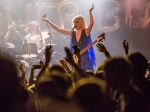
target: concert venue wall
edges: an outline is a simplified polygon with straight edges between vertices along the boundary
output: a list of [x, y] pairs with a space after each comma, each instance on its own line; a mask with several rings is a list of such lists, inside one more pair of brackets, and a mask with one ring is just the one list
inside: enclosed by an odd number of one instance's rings
[[[24, 30], [30, 21], [35, 20], [40, 23], [41, 31], [48, 31], [48, 27], [46, 23], [40, 19], [45, 13], [49, 19], [57, 25], [67, 29], [72, 29], [72, 25], [71, 20], [74, 16], [79, 14], [84, 16], [88, 25], [89, 21], [88, 9], [94, 4], [93, 17], [95, 22], [93, 28], [91, 32], [92, 38], [94, 41], [103, 31], [106, 35], [106, 39], [103, 43], [106, 47], [112, 56], [117, 56], [119, 55], [123, 57], [124, 53], [122, 45], [122, 42], [125, 38], [129, 43], [129, 52], [133, 52], [138, 51], [145, 55], [148, 60], [150, 59], [150, 0], [63, 0], [6, 0], [0, 0], [0, 39], [2, 40], [8, 29], [9, 21], [14, 20], [17, 22], [19, 29], [23, 36], [27, 35]], [[61, 35], [61, 34], [55, 31], [49, 26], [51, 33], [51, 38], [47, 38], [45, 42], [53, 41], [51, 42], [58, 45], [53, 46], [56, 52], [53, 56], [56, 62], [61, 58], [65, 56], [64, 50], [62, 48], [65, 46], [69, 46], [70, 37], [65, 35]], [[97, 65], [104, 61], [106, 59], [103, 54], [98, 51], [94, 44], [94, 49], [96, 53], [97, 61]]]

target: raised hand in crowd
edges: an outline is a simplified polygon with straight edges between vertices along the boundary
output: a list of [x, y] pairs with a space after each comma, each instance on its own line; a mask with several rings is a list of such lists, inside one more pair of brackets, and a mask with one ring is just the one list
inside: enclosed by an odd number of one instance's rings
[[34, 71], [35, 67], [34, 69], [32, 66], [30, 75], [29, 80], [29, 85], [30, 87], [33, 83], [34, 85]]
[[51, 56], [53, 51], [52, 46], [46, 46], [45, 53], [45, 59], [46, 57], [45, 63], [42, 69], [37, 77], [37, 79], [45, 72], [46, 72], [47, 67], [48, 68], [51, 58]]
[[99, 51], [104, 53], [107, 59], [111, 58], [111, 56], [104, 45], [102, 43], [98, 43], [96, 46], [97, 46]]
[[28, 84], [27, 80], [25, 78], [25, 72], [23, 68], [23, 64], [22, 63], [19, 67], [19, 71], [20, 70], [22, 74], [20, 78], [21, 78], [21, 84], [26, 88]]
[[65, 47], [65, 49], [66, 55], [65, 60], [73, 66], [80, 78], [82, 78], [86, 77], [86, 75], [80, 67], [76, 64], [75, 63], [71, 53], [69, 49], [70, 48]]
[[125, 38], [122, 44], [124, 49], [125, 55], [128, 55], [129, 47], [128, 41], [127, 43]]
[[92, 4], [92, 6], [89, 11], [90, 13], [94, 8], [94, 4]]
[[65, 49], [66, 55], [65, 60], [73, 66], [75, 66], [76, 65], [73, 58], [71, 53], [69, 49], [70, 48], [65, 47]]
[[45, 59], [46, 57], [45, 66], [47, 64], [48, 65], [50, 63], [51, 57], [53, 50], [51, 45], [49, 46], [47, 46], [45, 52]]

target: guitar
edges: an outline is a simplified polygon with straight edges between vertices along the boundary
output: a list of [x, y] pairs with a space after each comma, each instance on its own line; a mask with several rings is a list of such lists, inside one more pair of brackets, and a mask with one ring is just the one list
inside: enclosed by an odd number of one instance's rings
[[73, 54], [73, 58], [76, 64], [80, 66], [81, 66], [81, 61], [80, 56], [84, 53], [97, 42], [99, 42], [103, 40], [104, 38], [105, 40], [105, 33], [103, 33], [99, 35], [98, 38], [99, 39], [97, 39], [87, 46], [82, 50], [80, 51], [77, 45], [74, 45], [73, 47], [74, 51]]

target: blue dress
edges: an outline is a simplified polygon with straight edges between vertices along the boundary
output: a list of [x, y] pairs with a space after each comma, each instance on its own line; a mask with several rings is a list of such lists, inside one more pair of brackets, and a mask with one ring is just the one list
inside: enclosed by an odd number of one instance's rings
[[[96, 62], [95, 64], [96, 59], [94, 51], [93, 46], [91, 47], [85, 52], [81, 55], [81, 68], [84, 70], [90, 70], [94, 72], [94, 66], [96, 66]], [[76, 31], [73, 31], [72, 34], [70, 45], [70, 51], [73, 52], [73, 50], [72, 46], [77, 45], [80, 49], [80, 51], [84, 49], [85, 47], [92, 43], [91, 35], [89, 33], [89, 37], [88, 35], [87, 37], [84, 29], [81, 34], [81, 36], [78, 42], [77, 43], [76, 36]]]

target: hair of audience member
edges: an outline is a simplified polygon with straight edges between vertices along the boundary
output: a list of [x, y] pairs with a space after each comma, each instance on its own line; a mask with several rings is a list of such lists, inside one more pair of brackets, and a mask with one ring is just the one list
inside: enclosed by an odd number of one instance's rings
[[17, 75], [17, 70], [14, 63], [8, 59], [7, 59], [0, 57], [0, 73], [1, 71], [0, 82], [0, 111], [4, 110], [3, 109], [8, 111], [12, 110], [17, 111], [21, 110], [23, 111], [27, 110], [25, 108], [25, 104], [28, 98], [28, 94], [26, 90], [23, 87], [19, 81], [18, 74]]
[[30, 85], [27, 89], [28, 89], [28, 90], [33, 92], [34, 94], [35, 92], [35, 84]]
[[93, 71], [89, 70], [86, 70], [86, 73], [88, 77], [91, 77], [95, 75]]
[[106, 79], [108, 83], [112, 83], [109, 85], [113, 86], [111, 85], [121, 86], [117, 84], [121, 83], [119, 84], [124, 83], [129, 83], [130, 81], [131, 70], [131, 66], [130, 61], [127, 60], [122, 57], [114, 57], [114, 58], [107, 60], [104, 64], [104, 71], [106, 75]]
[[138, 89], [139, 87], [141, 91], [144, 92], [144, 93], [149, 100], [150, 98], [150, 90], [149, 92], [150, 88], [150, 81], [146, 79], [145, 74], [146, 74], [146, 70], [148, 66], [148, 61], [141, 53], [137, 52], [133, 53], [132, 53], [128, 55], [128, 57], [132, 64], [133, 69], [131, 77], [132, 81], [132, 83], [133, 83], [138, 86]]
[[134, 77], [144, 78], [144, 76], [146, 71], [148, 60], [143, 56], [145, 55], [143, 55], [139, 52], [134, 52], [136, 53], [132, 53], [127, 56], [130, 61], [131, 61], [132, 67], [132, 79], [133, 77], [136, 78]]
[[50, 73], [51, 77], [55, 78], [55, 79], [58, 83], [58, 85], [62, 87], [64, 89], [68, 89], [68, 87], [70, 87], [72, 82], [70, 77], [66, 74], [66, 72], [62, 66], [58, 65], [54, 65], [50, 68], [49, 72], [50, 70]]
[[58, 91], [56, 87], [57, 87], [57, 86], [54, 81], [54, 79], [48, 77], [51, 77], [47, 75], [43, 76], [42, 76], [37, 80], [36, 87], [35, 85], [36, 92], [39, 98], [48, 97], [57, 97], [58, 95]]
[[99, 72], [104, 71], [104, 64], [100, 64], [97, 69], [96, 74]]
[[107, 94], [106, 89], [107, 85], [105, 81], [94, 77], [89, 77], [81, 79], [75, 83], [75, 90], [73, 87], [68, 90], [68, 97], [74, 99], [75, 99], [75, 101], [79, 102], [79, 104], [84, 111], [89, 112], [94, 112], [105, 111], [106, 107], [107, 109], [108, 103]]
[[63, 69], [65, 68], [61, 68], [63, 67], [59, 65], [54, 65], [49, 69], [49, 73], [50, 72], [54, 70], [56, 70], [63, 73], [65, 73], [67, 72]]
[[94, 77], [104, 80], [106, 80], [105, 72], [104, 71], [101, 71], [97, 72], [94, 76]]
[[44, 96], [57, 97], [65, 97], [66, 93], [66, 92], [70, 86], [71, 86], [72, 82], [69, 76], [67, 75], [66, 74], [66, 73], [61, 66], [57, 65], [59, 66], [56, 65], [54, 66], [52, 66], [49, 73], [48, 73], [44, 75], [40, 78], [39, 79], [37, 82], [37, 87], [36, 87], [38, 92], [41, 97], [41, 95]]

